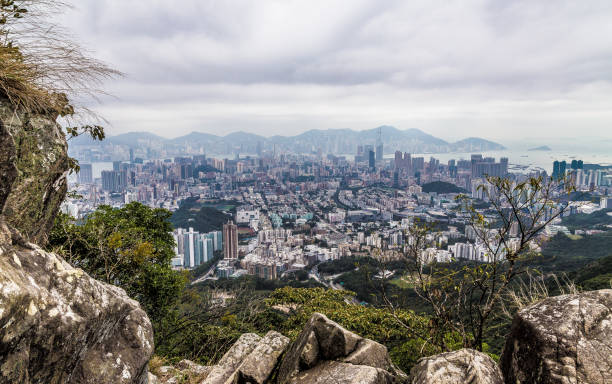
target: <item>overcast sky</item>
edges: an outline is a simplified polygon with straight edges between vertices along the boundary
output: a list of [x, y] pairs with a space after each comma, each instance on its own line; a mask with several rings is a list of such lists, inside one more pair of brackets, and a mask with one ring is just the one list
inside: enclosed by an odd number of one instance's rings
[[169, 138], [195, 131], [223, 134], [239, 130], [266, 135], [299, 133], [308, 129], [348, 128], [365, 129], [387, 124], [403, 129], [416, 128], [449, 140], [475, 136], [505, 141], [534, 137], [587, 135], [612, 140], [612, 1], [539, 1], [325, 0], [180, 0], [78, 0], [63, 22], [94, 55], [125, 73], [125, 78], [107, 83], [107, 89], [113, 96], [94, 108], [110, 121], [109, 134], [147, 130]]

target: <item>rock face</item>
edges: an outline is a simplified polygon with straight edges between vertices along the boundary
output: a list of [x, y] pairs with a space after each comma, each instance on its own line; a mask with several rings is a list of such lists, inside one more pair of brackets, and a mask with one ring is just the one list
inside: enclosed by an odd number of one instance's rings
[[27, 241], [44, 242], [66, 192], [66, 176], [69, 168], [66, 139], [53, 115], [28, 114], [15, 109], [6, 99], [0, 99], [0, 384], [9, 383], [32, 384], [89, 383], [104, 384], [109, 383], [140, 384], [148, 382], [147, 364], [153, 351], [153, 339], [152, 328], [147, 316], [136, 301], [130, 299], [122, 289], [95, 280], [79, 269], [73, 268], [57, 255], [47, 252]]
[[514, 319], [509, 337], [507, 338], [501, 360], [501, 368], [507, 383], [531, 382], [538, 383], [576, 383], [603, 384], [612, 382], [612, 289], [586, 292], [580, 294], [551, 297], [520, 311]]
[[0, 222], [0, 383], [40, 384], [47, 383], [80, 383], [103, 384], [120, 383], [141, 384], [147, 381], [147, 364], [153, 350], [153, 338], [151, 324], [137, 302], [130, 299], [122, 289], [100, 282], [90, 277], [81, 270], [73, 268], [59, 257], [18, 239], [19, 234], [10, 231], [7, 225]]
[[14, 108], [7, 99], [0, 98], [0, 212], [4, 213], [5, 219], [11, 226], [19, 230], [28, 240], [40, 244], [44, 243], [48, 232], [52, 226], [56, 213], [66, 194], [69, 165], [65, 135], [55, 120], [57, 116], [51, 115], [25, 113]]
[[277, 364], [278, 358], [285, 350], [289, 343], [289, 339], [279, 333], [274, 331], [270, 331], [262, 338], [254, 334], [243, 334], [239, 339], [222, 358], [216, 366], [214, 366], [202, 384], [246, 383], [255, 384], [262, 384], [266, 382], [272, 373]]
[[496, 363], [490, 357], [483, 353], [470, 349], [461, 349], [461, 350], [440, 354], [421, 359], [411, 370], [410, 381], [411, 384], [430, 384], [437, 383], [460, 384], [466, 383], [477, 384], [503, 384], [504, 380], [500, 370]]
[[265, 336], [257, 345], [253, 351], [243, 360], [238, 369], [236, 376], [236, 382], [241, 383], [263, 384], [267, 381], [277, 364], [279, 357], [285, 350], [289, 344], [290, 340], [286, 337], [279, 333], [274, 331], [270, 331]]
[[314, 313], [294, 343], [290, 346], [281, 363], [277, 378], [277, 383], [305, 383], [303, 384], [332, 382], [339, 383], [364, 383], [379, 384], [405, 381], [406, 377], [402, 372], [394, 368], [389, 358], [386, 347], [371, 340], [365, 339], [345, 329], [322, 314]]

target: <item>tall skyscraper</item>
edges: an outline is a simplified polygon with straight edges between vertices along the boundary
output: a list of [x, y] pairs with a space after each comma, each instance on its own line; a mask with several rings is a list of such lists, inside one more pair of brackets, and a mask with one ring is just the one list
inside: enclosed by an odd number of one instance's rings
[[382, 134], [382, 130], [383, 129], [379, 128], [378, 136], [376, 146], [376, 160], [378, 161], [383, 160], [383, 149]]
[[402, 168], [403, 163], [402, 152], [400, 151], [395, 151], [395, 169], [399, 169]]
[[237, 226], [231, 221], [226, 224], [224, 224], [223, 229], [224, 251], [224, 259], [238, 259], [238, 247]]
[[101, 175], [102, 177], [102, 189], [106, 191], [113, 192], [122, 192], [127, 186], [128, 182], [128, 178], [127, 171], [102, 171]]
[[369, 153], [369, 164], [368, 164], [370, 168], [374, 169], [375, 167], [375, 152], [372, 150], [370, 150]]
[[93, 182], [92, 168], [92, 164], [80, 164], [80, 169], [78, 175], [78, 179], [79, 183], [85, 183], [89, 184]]

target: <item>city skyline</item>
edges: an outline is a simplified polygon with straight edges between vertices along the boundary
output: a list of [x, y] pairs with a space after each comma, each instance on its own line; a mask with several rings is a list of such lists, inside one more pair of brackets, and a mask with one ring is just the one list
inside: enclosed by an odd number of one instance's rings
[[87, 47], [96, 47], [95, 55], [127, 75], [104, 85], [112, 97], [102, 97], [102, 105], [92, 107], [110, 122], [106, 131], [112, 135], [133, 131], [149, 131], [166, 137], [195, 131], [217, 133], [244, 131], [263, 135], [298, 134], [309, 129], [368, 129], [383, 124], [417, 128], [452, 141], [475, 135], [492, 140], [519, 140], [533, 136], [573, 137], [577, 131], [585, 136], [610, 140], [608, 131], [611, 121], [610, 26], [602, 15], [609, 14], [612, 6], [608, 2], [568, 3], [535, 2], [506, 4], [501, 2], [464, 2], [460, 4], [421, 2], [330, 2], [264, 2], [260, 3], [184, 1], [179, 8], [167, 2], [133, 1], [129, 2], [81, 1], [62, 20]]

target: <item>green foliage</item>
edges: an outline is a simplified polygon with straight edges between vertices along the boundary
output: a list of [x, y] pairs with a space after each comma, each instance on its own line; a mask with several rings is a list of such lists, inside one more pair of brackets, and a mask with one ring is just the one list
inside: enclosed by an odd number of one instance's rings
[[184, 201], [179, 208], [171, 216], [170, 221], [175, 228], [186, 228], [193, 227], [195, 231], [206, 232], [221, 230], [223, 226], [231, 217], [223, 212], [212, 207], [206, 206], [199, 207], [195, 198], [191, 198]]
[[612, 250], [610, 250], [610, 255], [590, 263], [587, 265], [573, 272], [568, 273], [568, 278], [574, 281], [575, 284], [584, 290], [594, 290], [612, 288]]
[[612, 225], [612, 217], [608, 213], [612, 212], [612, 209], [604, 209], [588, 214], [581, 213], [572, 215], [565, 217], [562, 221], [562, 225], [566, 225], [570, 230], [595, 228], [600, 227], [604, 227], [608, 225]]
[[422, 189], [423, 192], [428, 193], [435, 192], [439, 194], [456, 193], [466, 193], [466, 190], [455, 185], [451, 183], [440, 181], [435, 181], [429, 183], [423, 184]]
[[570, 272], [578, 269], [595, 260], [612, 255], [612, 250], [610, 246], [612, 243], [612, 230], [604, 233], [572, 239], [564, 234], [559, 233], [542, 246], [542, 255], [529, 262], [531, 266], [545, 272], [553, 272], [559, 274], [565, 272]]
[[[310, 289], [285, 287], [274, 291], [266, 301], [266, 305], [270, 308], [276, 308], [283, 307], [291, 311], [287, 317], [276, 317], [276, 322], [272, 321], [273, 326], [291, 338], [296, 338], [311, 315], [315, 312], [321, 313], [351, 331], [386, 345], [392, 352], [392, 359], [403, 370], [408, 371], [416, 362], [421, 357], [439, 353], [440, 349], [425, 341], [422, 336], [426, 334], [427, 325], [430, 321], [429, 317], [420, 316], [409, 310], [392, 311], [386, 308], [376, 308], [353, 303], [354, 297], [353, 292], [314, 288]], [[455, 348], [461, 348], [461, 339], [457, 335], [445, 334], [448, 343]]]
[[344, 257], [336, 260], [332, 260], [324, 262], [318, 265], [318, 271], [322, 274], [334, 275], [340, 273], [351, 271], [355, 270], [359, 265], [370, 265], [374, 266], [378, 264], [374, 259], [370, 258], [362, 258], [351, 256], [349, 257]]
[[290, 275], [281, 279], [265, 279], [255, 276], [249, 275], [245, 275], [237, 278], [226, 278], [217, 280], [213, 280], [202, 283], [202, 285], [213, 289], [220, 289], [229, 291], [233, 291], [237, 289], [246, 289], [254, 292], [269, 293], [277, 289], [289, 286], [289, 287], [300, 288], [310, 288], [321, 287], [321, 284], [312, 279], [301, 280], [296, 278], [292, 275]]
[[0, 25], [5, 25], [10, 17], [17, 19], [22, 18], [24, 14], [28, 12], [28, 10], [22, 7], [20, 3], [13, 0], [0, 0]]
[[49, 248], [62, 256], [71, 264], [82, 269], [95, 278], [125, 289], [129, 296], [139, 301], [151, 319], [155, 327], [172, 312], [175, 303], [186, 282], [186, 275], [171, 269], [170, 262], [174, 254], [174, 241], [171, 235], [172, 228], [168, 220], [171, 212], [161, 209], [152, 209], [139, 203], [133, 202], [120, 209], [116, 209], [109, 206], [101, 206], [79, 225], [67, 215], [58, 215], [55, 225], [49, 237]]

